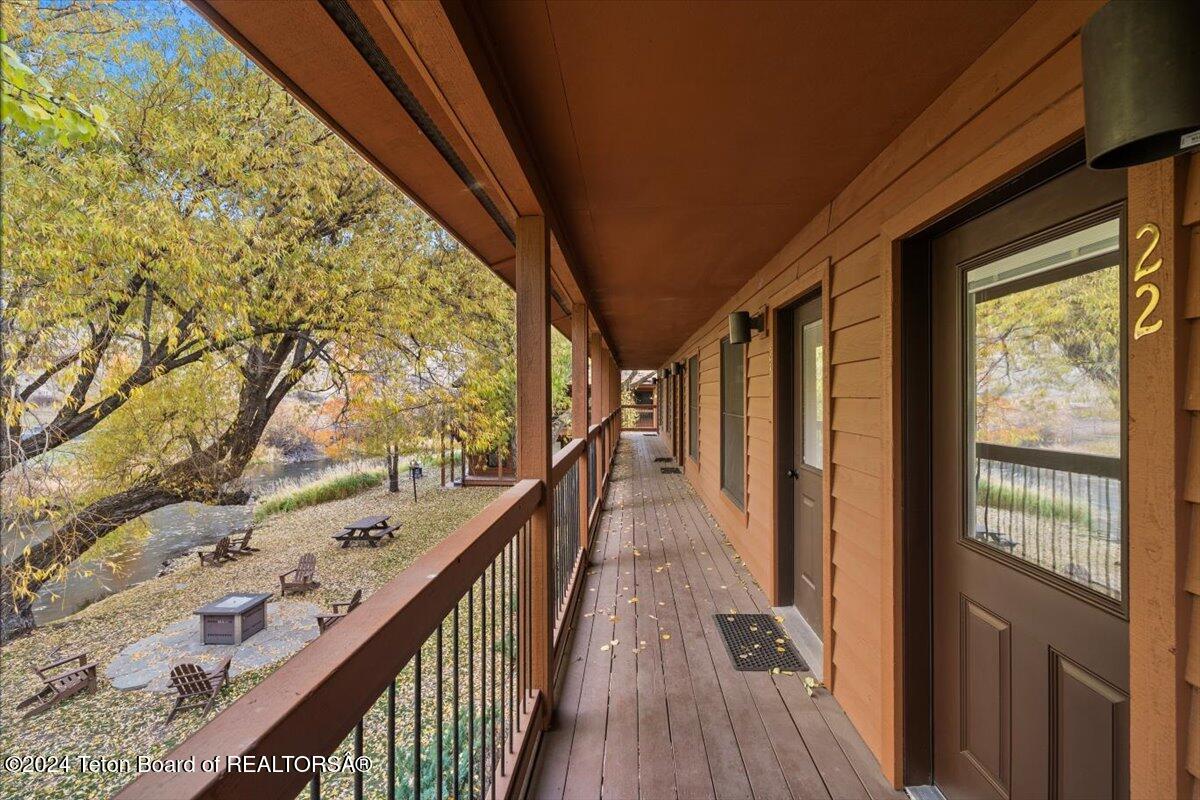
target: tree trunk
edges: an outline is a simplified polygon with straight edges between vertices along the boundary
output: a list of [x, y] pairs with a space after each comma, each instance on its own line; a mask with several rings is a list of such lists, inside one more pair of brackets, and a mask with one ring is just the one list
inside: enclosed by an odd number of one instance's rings
[[56, 578], [72, 562], [104, 536], [145, 513], [186, 500], [214, 505], [241, 505], [250, 500], [247, 491], [227, 491], [224, 486], [241, 475], [256, 448], [268, 422], [281, 401], [315, 363], [319, 348], [309, 347], [305, 340], [288, 334], [267, 347], [253, 346], [249, 351], [241, 368], [243, 378], [236, 417], [214, 442], [124, 490], [102, 498], [68, 517], [49, 537], [0, 567], [0, 635], [3, 639], [28, 627], [32, 603], [43, 584]]
[[386, 459], [388, 475], [388, 491], [391, 493], [399, 493], [399, 466], [398, 462], [399, 458], [398, 446], [390, 443], [387, 447], [387, 452]]

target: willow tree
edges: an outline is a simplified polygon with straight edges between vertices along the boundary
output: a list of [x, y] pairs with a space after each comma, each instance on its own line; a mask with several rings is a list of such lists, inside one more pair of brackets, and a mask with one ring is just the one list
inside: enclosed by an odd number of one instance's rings
[[[63, 576], [68, 564], [106, 534], [147, 511], [186, 500], [225, 505], [247, 499], [235, 486], [276, 407], [295, 388], [350, 391], [350, 377], [371, 350], [388, 344], [409, 314], [397, 314], [413, 291], [413, 263], [435, 258], [447, 247], [434, 225], [304, 109], [181, 5], [71, 5], [89, 20], [80, 28], [78, 15], [56, 15], [54, 5], [6, 4], [7, 43], [58, 96], [89, 96], [105, 108], [111, 133], [67, 148], [10, 124], [4, 125], [2, 379], [4, 428], [0, 441], [7, 522], [33, 517], [50, 523], [52, 532], [3, 565], [0, 589], [6, 631], [21, 620], [40, 586]], [[463, 287], [439, 285], [424, 287], [429, 307]], [[474, 312], [459, 297], [455, 314]]]

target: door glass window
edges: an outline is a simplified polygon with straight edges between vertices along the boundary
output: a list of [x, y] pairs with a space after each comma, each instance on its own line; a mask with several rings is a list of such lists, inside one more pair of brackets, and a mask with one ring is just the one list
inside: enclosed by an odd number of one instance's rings
[[966, 272], [967, 387], [968, 415], [967, 470], [967, 537], [1117, 601], [1122, 596], [1122, 368], [1120, 220], [1112, 219], [985, 263]]
[[821, 319], [805, 325], [802, 329], [803, 409], [803, 460], [806, 465], [818, 469], [823, 468], [823, 357], [822, 324]]

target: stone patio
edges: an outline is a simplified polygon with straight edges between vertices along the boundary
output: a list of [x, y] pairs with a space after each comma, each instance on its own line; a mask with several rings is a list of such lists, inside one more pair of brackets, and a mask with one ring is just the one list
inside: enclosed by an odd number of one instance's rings
[[231, 678], [276, 662], [292, 655], [320, 634], [314, 617], [324, 611], [314, 603], [289, 601], [267, 603], [267, 627], [239, 645], [205, 645], [202, 641], [199, 619], [192, 615], [171, 624], [162, 631], [142, 639], [123, 649], [106, 667], [105, 675], [116, 689], [170, 692], [169, 671], [178, 662], [191, 661], [206, 667], [217, 666], [225, 657], [232, 656], [230, 671]]

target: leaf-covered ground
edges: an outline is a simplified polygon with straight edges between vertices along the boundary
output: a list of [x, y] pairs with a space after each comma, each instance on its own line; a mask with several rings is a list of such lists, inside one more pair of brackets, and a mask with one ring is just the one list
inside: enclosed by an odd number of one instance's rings
[[[218, 568], [200, 567], [195, 557], [174, 572], [115, 594], [0, 650], [0, 751], [5, 758], [25, 756], [71, 757], [72, 771], [68, 774], [0, 771], [0, 798], [85, 798], [107, 796], [129, 780], [130, 775], [102, 771], [80, 772], [75, 757], [114, 758], [160, 757], [205, 722], [198, 711], [183, 715], [164, 730], [161, 725], [171, 705], [170, 696], [113, 689], [102, 676], [96, 694], [82, 694], [37, 717], [23, 721], [15, 705], [39, 687], [30, 665], [56, 660], [50, 654], [86, 651], [103, 676], [104, 666], [125, 646], [189, 615], [194, 607], [233, 591], [278, 592], [278, 574], [294, 567], [301, 553], [315, 552], [320, 588], [302, 598], [322, 605], [344, 600], [361, 586], [367, 595], [404, 569], [409, 563], [478, 512], [501, 492], [493, 488], [443, 489], [428, 486], [415, 504], [410, 494], [390, 495], [381, 487], [353, 497], [271, 517], [255, 531], [254, 542], [262, 551]], [[344, 522], [375, 514], [389, 514], [403, 525], [393, 540], [378, 548], [356, 547], [341, 550], [330, 537]], [[282, 663], [237, 677], [224, 691], [217, 709], [228, 706]]]

